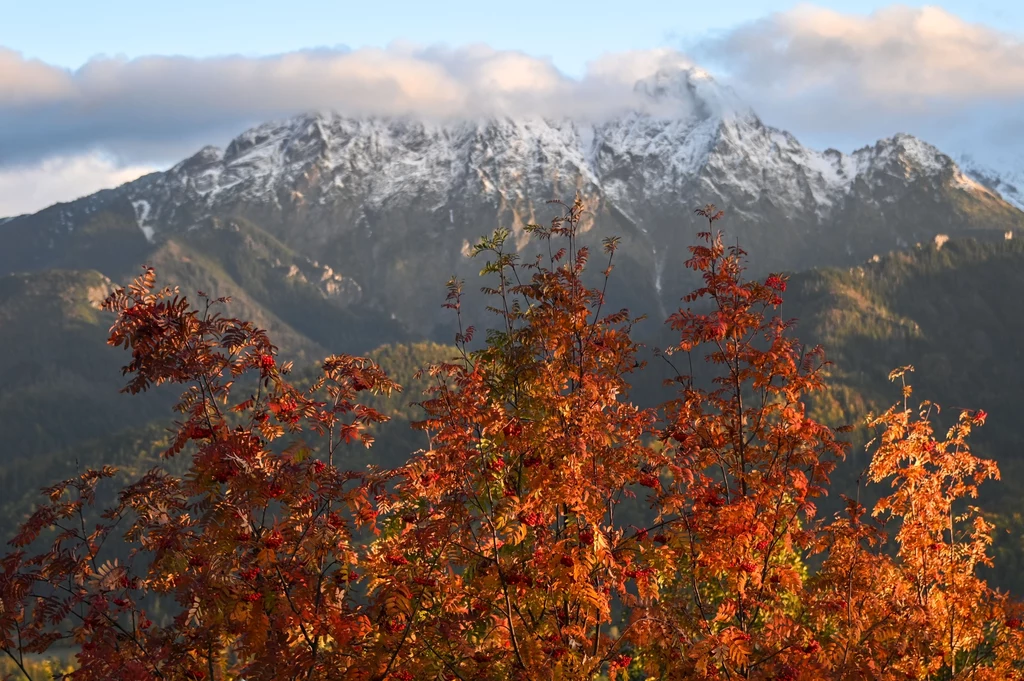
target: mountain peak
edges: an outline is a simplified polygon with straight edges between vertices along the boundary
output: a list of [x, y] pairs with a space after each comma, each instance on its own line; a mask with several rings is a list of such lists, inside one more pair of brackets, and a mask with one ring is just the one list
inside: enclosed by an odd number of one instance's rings
[[898, 133], [891, 138], [892, 143], [904, 153], [907, 159], [922, 167], [934, 170], [938, 170], [953, 164], [951, 158], [942, 152], [936, 147], [912, 135], [905, 133]]
[[651, 76], [638, 81], [634, 87], [634, 91], [644, 95], [657, 106], [682, 107], [684, 113], [693, 113], [703, 119], [715, 117], [724, 118], [756, 117], [752, 109], [729, 87], [721, 84], [706, 71], [698, 67], [667, 67], [660, 69]]
[[890, 163], [896, 163], [916, 170], [930, 176], [935, 176], [951, 169], [957, 173], [955, 162], [936, 147], [913, 135], [901, 132], [890, 137], [878, 140], [874, 145], [865, 146], [853, 152], [853, 156], [861, 166], [876, 165], [880, 167]]
[[191, 156], [180, 162], [171, 169], [171, 172], [195, 172], [222, 161], [224, 156], [224, 151], [217, 146], [207, 145]]

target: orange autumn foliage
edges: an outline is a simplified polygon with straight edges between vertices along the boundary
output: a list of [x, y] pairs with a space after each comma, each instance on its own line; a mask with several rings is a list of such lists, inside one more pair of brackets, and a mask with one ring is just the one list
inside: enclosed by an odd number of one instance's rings
[[870, 446], [874, 451], [868, 474], [873, 483], [887, 483], [893, 492], [879, 500], [870, 514], [894, 525], [895, 552], [882, 550], [883, 535], [879, 528], [863, 520], [865, 509], [851, 500], [849, 517], [826, 527], [817, 550], [826, 556], [812, 583], [814, 590], [808, 605], [814, 627], [832, 632], [821, 673], [828, 678], [954, 679], [1021, 679], [1024, 663], [1024, 638], [1021, 631], [1022, 604], [990, 588], [977, 574], [978, 566], [992, 564], [988, 552], [992, 528], [975, 507], [961, 503], [976, 497], [979, 484], [988, 478], [999, 478], [996, 463], [973, 456], [966, 441], [971, 430], [985, 422], [985, 412], [962, 412], [943, 440], [935, 437], [931, 420], [938, 407], [925, 401], [917, 411], [910, 406], [911, 387], [903, 380], [912, 366], [893, 371], [889, 379], [903, 381], [903, 402], [868, 422], [882, 432]]
[[[704, 280], [667, 321], [680, 339], [664, 353], [667, 362], [706, 361], [716, 372], [710, 387], [676, 369], [677, 396], [655, 409], [638, 408], [630, 399], [630, 374], [642, 368], [630, 313], [605, 309], [618, 242], [605, 241], [599, 289], [584, 283], [591, 255], [579, 242], [583, 206], [578, 200], [548, 227], [529, 228], [547, 255], [524, 263], [506, 248], [504, 231], [479, 244], [496, 321], [479, 350], [472, 350], [476, 330], [461, 327], [461, 283], [450, 282], [448, 304], [460, 320], [457, 358], [426, 370], [435, 385], [422, 404], [429, 445], [396, 470], [343, 471], [336, 466], [338, 447], [372, 443], [372, 428], [386, 417], [360, 402], [363, 395], [399, 389], [377, 365], [358, 357], [327, 358], [320, 378], [308, 391], [294, 388], [264, 331], [218, 314], [213, 302], [196, 309], [170, 289], [157, 290], [152, 269], [105, 301], [118, 316], [109, 341], [130, 351], [128, 393], [171, 382], [185, 386], [169, 457], [188, 457], [184, 476], [155, 469], [119, 491], [116, 502], [94, 519], [97, 490], [115, 471], [93, 470], [46, 490], [47, 500], [23, 526], [0, 564], [0, 649], [21, 678], [34, 678], [35, 658], [63, 645], [78, 650], [72, 679], [432, 680], [439, 679], [1006, 679], [1023, 677], [1022, 606], [991, 589], [976, 573], [988, 558], [991, 527], [964, 501], [998, 470], [969, 452], [967, 437], [986, 415], [966, 412], [942, 440], [932, 433], [932, 404], [913, 411], [907, 400], [876, 418], [870, 478], [892, 488], [870, 513], [853, 500], [837, 519], [821, 518], [815, 500], [827, 493], [830, 473], [846, 451], [839, 432], [810, 418], [805, 400], [824, 387], [824, 354], [800, 345], [778, 313], [787, 279], [744, 280], [744, 252], [712, 232], [722, 213], [710, 205], [698, 211], [709, 223], [684, 264]], [[172, 615], [153, 623], [146, 612], [155, 602], [172, 604]], [[126, 546], [128, 559], [107, 560], [104, 546]]]

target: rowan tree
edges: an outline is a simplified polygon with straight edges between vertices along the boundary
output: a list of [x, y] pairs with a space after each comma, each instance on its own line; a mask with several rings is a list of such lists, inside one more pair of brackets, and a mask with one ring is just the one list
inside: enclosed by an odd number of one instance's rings
[[[108, 466], [46, 489], [49, 502], [34, 512], [11, 543], [17, 548], [0, 562], [0, 647], [29, 678], [26, 655], [44, 653], [57, 643], [77, 645], [75, 679], [369, 679], [366, 659], [372, 659], [376, 631], [354, 594], [363, 578], [353, 528], [372, 525], [376, 513], [370, 495], [383, 484], [370, 473], [344, 473], [331, 465], [336, 448], [346, 441], [372, 442], [366, 428], [385, 417], [354, 402], [360, 391], [389, 391], [395, 387], [379, 368], [360, 358], [334, 356], [324, 361], [322, 378], [304, 393], [283, 379], [290, 365], [280, 365], [266, 334], [249, 323], [220, 316], [215, 307], [227, 300], [209, 301], [199, 310], [170, 288], [157, 291], [151, 268], [126, 289], [115, 290], [103, 305], [118, 314], [109, 342], [131, 351], [126, 392], [137, 393], [163, 383], [184, 384], [175, 436], [165, 457], [189, 455], [187, 471], [181, 478], [156, 468], [119, 492], [116, 502], [94, 526], [86, 518], [100, 482], [115, 473]], [[142, 604], [155, 598], [176, 604], [176, 615], [163, 625], [153, 623]], [[127, 560], [101, 560], [105, 543], [123, 542], [129, 550]], [[299, 436], [303, 430], [317, 437], [319, 457]], [[232, 392], [237, 381], [247, 381], [251, 391], [239, 400]], [[26, 550], [45, 534], [50, 544], [34, 556]], [[286, 433], [293, 436], [287, 447], [276, 451], [273, 444]]]
[[682, 361], [705, 361], [712, 366], [713, 379], [709, 387], [698, 384], [690, 371], [677, 371], [678, 397], [665, 405], [662, 434], [665, 477], [651, 491], [658, 513], [658, 534], [639, 546], [638, 560], [654, 571], [658, 586], [650, 605], [632, 614], [643, 621], [644, 668], [658, 678], [789, 678], [817, 655], [815, 632], [806, 626], [801, 604], [806, 574], [802, 558], [815, 539], [818, 526], [813, 499], [825, 492], [830, 472], [845, 449], [834, 430], [808, 417], [805, 396], [823, 388], [824, 357], [820, 348], [805, 348], [792, 336], [791, 325], [777, 314], [787, 282], [783, 276], [772, 275], [763, 280], [743, 280], [745, 253], [737, 246], [725, 247], [721, 234], [710, 231], [723, 214], [712, 205], [697, 211], [709, 223], [684, 265], [702, 275], [703, 285], [683, 299], [683, 305], [668, 321], [679, 334], [679, 343], [669, 350], [673, 367]]
[[[134, 394], [167, 383], [185, 386], [167, 457], [185, 458], [183, 476], [158, 467], [122, 489], [110, 505], [101, 500], [116, 471], [106, 466], [53, 486], [0, 561], [0, 649], [22, 678], [37, 678], [38, 657], [68, 643], [78, 650], [72, 679], [311, 679], [387, 680], [656, 678], [661, 679], [1020, 679], [1024, 648], [1020, 605], [989, 587], [977, 573], [987, 562], [991, 528], [966, 502], [998, 469], [970, 452], [966, 437], [986, 419], [984, 412], [965, 412], [942, 441], [933, 436], [933, 404], [913, 412], [905, 401], [869, 422], [881, 432], [872, 447], [871, 482], [893, 486], [870, 512], [853, 499], [839, 518], [821, 519], [815, 507], [845, 449], [840, 432], [810, 418], [806, 398], [825, 387], [823, 351], [801, 345], [779, 313], [787, 278], [744, 279], [744, 252], [712, 231], [723, 214], [711, 205], [697, 211], [709, 223], [684, 264], [703, 279], [668, 321], [680, 339], [664, 353], [679, 394], [656, 409], [639, 409], [631, 399], [629, 378], [642, 368], [629, 312], [605, 310], [618, 241], [607, 239], [598, 266], [580, 240], [585, 209], [578, 199], [548, 226], [527, 229], [546, 254], [524, 262], [507, 248], [508, 232], [500, 230], [477, 245], [495, 324], [480, 343], [473, 328], [462, 328], [462, 282], [452, 280], [446, 305], [458, 319], [457, 357], [426, 370], [434, 385], [421, 404], [430, 445], [395, 470], [341, 471], [338, 447], [372, 445], [372, 430], [386, 416], [359, 403], [362, 396], [399, 390], [377, 365], [361, 357], [330, 356], [310, 389], [296, 389], [263, 330], [219, 314], [220, 299], [194, 306], [172, 289], [157, 290], [152, 269], [108, 298], [104, 306], [118, 315], [109, 342], [131, 352], [126, 391]], [[692, 361], [708, 363], [714, 378], [707, 386], [694, 377]], [[172, 615], [153, 623], [146, 609], [171, 603]], [[599, 267], [604, 282], [593, 288], [587, 267]]]
[[[826, 556], [807, 601], [815, 626], [827, 634], [828, 655], [823, 657], [823, 672], [832, 678], [927, 679], [1007, 679], [1024, 677], [1024, 638], [1021, 631], [1021, 604], [991, 588], [978, 574], [978, 567], [992, 564], [988, 553], [993, 528], [970, 503], [983, 480], [1000, 477], [995, 462], [974, 456], [967, 440], [973, 428], [983, 425], [987, 417], [984, 411], [962, 411], [943, 439], [935, 436], [933, 421], [940, 407], [925, 400], [916, 410], [910, 404], [912, 389], [905, 379], [912, 366], [893, 371], [889, 378], [902, 383], [902, 401], [867, 423], [881, 432], [868, 446], [873, 451], [868, 473], [871, 482], [888, 484], [892, 493], [880, 498], [870, 513], [883, 524], [864, 523], [866, 509], [851, 499], [848, 517], [832, 525], [821, 549]], [[884, 551], [888, 539], [895, 546]]]
[[[474, 329], [459, 331], [460, 360], [430, 369], [437, 387], [423, 404], [427, 418], [418, 426], [429, 432], [432, 448], [413, 457], [400, 473], [396, 499], [374, 551], [375, 588], [388, 592], [389, 618], [395, 633], [395, 671], [418, 678], [590, 678], [618, 659], [629, 629], [613, 633], [613, 602], [630, 599], [629, 584], [645, 580], [630, 567], [637, 532], [616, 520], [616, 508], [633, 486], [656, 480], [657, 457], [643, 437], [651, 433], [655, 414], [630, 403], [627, 376], [639, 366], [630, 332], [633, 321], [626, 311], [604, 312], [605, 291], [587, 287], [582, 278], [591, 254], [576, 243], [584, 206], [578, 201], [548, 227], [530, 226], [530, 232], [547, 248], [548, 256], [524, 263], [506, 250], [507, 232], [500, 231], [477, 246], [476, 253], [490, 259], [482, 270], [497, 282], [488, 289], [497, 321], [481, 351], [467, 351]], [[604, 277], [610, 276], [617, 241], [604, 243]], [[461, 283], [451, 282], [448, 307], [460, 312]]]

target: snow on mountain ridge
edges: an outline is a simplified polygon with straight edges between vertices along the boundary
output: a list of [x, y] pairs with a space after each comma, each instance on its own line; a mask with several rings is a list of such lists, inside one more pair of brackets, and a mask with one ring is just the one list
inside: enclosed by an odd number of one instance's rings
[[328, 206], [343, 196], [361, 196], [369, 209], [404, 204], [427, 195], [438, 211], [465, 195], [479, 195], [498, 202], [550, 198], [553, 178], [556, 192], [600, 192], [626, 216], [637, 215], [639, 205], [696, 188], [699, 194], [723, 194], [735, 199], [733, 210], [752, 212], [766, 196], [774, 203], [801, 209], [810, 207], [819, 220], [827, 220], [861, 178], [875, 185], [896, 174], [940, 178], [950, 171], [959, 188], [976, 192], [949, 157], [911, 135], [900, 134], [849, 154], [808, 149], [788, 132], [765, 126], [750, 107], [700, 68], [661, 69], [634, 86], [654, 102], [651, 110], [637, 110], [601, 124], [528, 117], [442, 122], [400, 118], [351, 118], [332, 113], [313, 113], [254, 127], [233, 139], [224, 151], [208, 146], [157, 178], [148, 177], [124, 187], [131, 201], [147, 200], [152, 207], [144, 231], [167, 224], [179, 205], [189, 202], [211, 214], [218, 205], [245, 201], [275, 205]]

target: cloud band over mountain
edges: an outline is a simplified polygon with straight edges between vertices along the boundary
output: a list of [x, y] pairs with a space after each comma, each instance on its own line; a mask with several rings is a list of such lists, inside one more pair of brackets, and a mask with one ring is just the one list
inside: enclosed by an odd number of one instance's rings
[[332, 110], [351, 115], [413, 115], [429, 117], [459, 117], [532, 114], [545, 116], [602, 117], [637, 105], [631, 89], [636, 81], [663, 66], [685, 63], [685, 57], [671, 49], [613, 55], [595, 61], [584, 78], [577, 80], [564, 76], [548, 61], [521, 53], [476, 46], [454, 49], [396, 44], [384, 49], [306, 51], [261, 58], [231, 57], [200, 59], [155, 56], [133, 60], [97, 59], [72, 72], [25, 59], [10, 51], [0, 51], [0, 149], [5, 163], [32, 161], [50, 154], [90, 149], [99, 145], [129, 161], [169, 152], [174, 159], [182, 152], [182, 143], [211, 142], [210, 136], [236, 133], [245, 125], [314, 110]]

